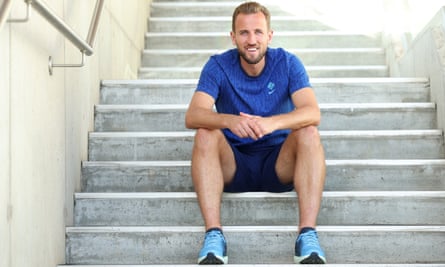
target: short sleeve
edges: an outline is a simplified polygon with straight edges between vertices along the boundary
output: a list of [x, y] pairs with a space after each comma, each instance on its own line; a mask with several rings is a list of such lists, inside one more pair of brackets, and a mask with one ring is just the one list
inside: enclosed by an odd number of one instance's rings
[[196, 91], [204, 92], [212, 96], [216, 100], [219, 95], [220, 86], [221, 82], [221, 67], [217, 64], [215, 58], [211, 57], [204, 66], [201, 72]]
[[288, 62], [289, 66], [289, 93], [292, 94], [297, 91], [306, 87], [312, 87], [311, 82], [310, 84], [309, 76], [303, 64], [300, 59], [296, 56], [292, 54], [289, 54]]

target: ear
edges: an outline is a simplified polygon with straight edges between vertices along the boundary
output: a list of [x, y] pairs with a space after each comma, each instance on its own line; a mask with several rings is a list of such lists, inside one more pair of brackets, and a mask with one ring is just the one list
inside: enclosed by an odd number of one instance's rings
[[230, 33], [231, 41], [232, 39], [232, 44], [236, 46], [235, 34], [232, 30]]
[[273, 34], [273, 30], [270, 30], [268, 33], [268, 44], [270, 44], [272, 40]]

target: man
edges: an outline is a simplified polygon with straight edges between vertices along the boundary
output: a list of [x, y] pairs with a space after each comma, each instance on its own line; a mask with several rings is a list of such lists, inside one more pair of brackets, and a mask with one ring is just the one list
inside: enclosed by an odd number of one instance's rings
[[293, 55], [282, 49], [273, 49], [268, 47], [273, 35], [270, 25], [270, 13], [265, 7], [255, 2], [246, 2], [236, 8], [233, 15], [231, 38], [236, 48], [211, 57], [203, 68], [196, 91], [191, 100], [185, 119], [187, 128], [196, 129], [192, 158], [192, 176], [206, 231], [204, 243], [198, 257], [198, 264], [226, 264], [228, 260], [220, 216], [220, 210], [223, 192], [240, 192], [255, 191], [284, 192], [296, 189], [299, 207], [299, 234], [295, 244], [294, 262], [299, 263], [326, 263], [325, 256], [319, 244], [315, 227], [321, 201], [325, 175], [325, 162], [324, 153], [317, 127], [320, 121], [320, 111], [307, 74], [301, 62]]

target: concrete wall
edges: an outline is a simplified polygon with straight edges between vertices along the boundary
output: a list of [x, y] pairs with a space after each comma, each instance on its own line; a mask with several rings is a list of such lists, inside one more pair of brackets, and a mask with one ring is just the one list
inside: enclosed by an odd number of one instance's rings
[[[79, 51], [38, 14], [32, 10], [30, 22], [19, 24], [5, 23], [0, 29], [0, 267], [49, 267], [65, 263], [65, 226], [72, 224], [73, 193], [80, 189], [80, 171], [81, 161], [87, 159], [87, 137], [93, 126], [94, 105], [98, 100], [100, 79], [136, 79], [143, 48], [150, 0], [106, 0], [92, 57], [86, 57], [86, 65], [82, 68], [71, 69], [57, 68], [51, 77], [48, 72], [48, 57], [52, 56], [55, 63], [79, 63], [81, 58]], [[86, 39], [95, 2], [90, 0], [44, 0], [50, 8], [81, 36]], [[22, 17], [25, 13], [24, 1], [13, 1], [11, 16]]]
[[[434, 9], [437, 13], [433, 16], [429, 16], [429, 19], [425, 22], [424, 27], [414, 34], [408, 31], [404, 34], [399, 36], [397, 45], [389, 47], [389, 63], [392, 76], [411, 77], [428, 77], [430, 81], [432, 101], [437, 104], [438, 128], [445, 130], [445, 7], [438, 7]], [[410, 19], [414, 17], [411, 12], [406, 18]], [[410, 41], [409, 36], [414, 36]]]

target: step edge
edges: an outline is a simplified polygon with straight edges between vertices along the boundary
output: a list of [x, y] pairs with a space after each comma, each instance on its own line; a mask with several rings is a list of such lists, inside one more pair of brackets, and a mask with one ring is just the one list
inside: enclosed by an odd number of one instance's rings
[[[445, 267], [445, 264], [415, 264], [409, 263], [411, 264], [324, 264], [323, 267], [335, 267], [339, 266], [354, 267], [402, 267], [406, 266], [411, 267]], [[183, 265], [179, 264], [169, 265], [113, 265], [108, 265], [57, 265], [57, 267], [202, 267], [202, 265], [185, 264]], [[263, 264], [265, 265], [259, 264], [230, 264], [231, 267], [295, 267], [295, 264]]]
[[[379, 36], [383, 34], [380, 32], [365, 33], [356, 31], [336, 30], [319, 30], [315, 31], [307, 30], [302, 30], [300, 31], [284, 31], [274, 32], [274, 37], [284, 37], [319, 36], [327, 36], [331, 37], [344, 36], [358, 36], [358, 37]], [[157, 37], [229, 37], [229, 32], [217, 31], [211, 31], [207, 32], [146, 32], [145, 35], [146, 38]]]
[[[387, 70], [389, 66], [377, 64], [375, 65], [329, 65], [323, 66], [307, 65], [305, 69], [309, 71], [320, 70]], [[143, 67], [139, 68], [139, 72], [156, 72], [154, 71], [161, 72], [197, 72], [202, 70], [202, 67]]]
[[[71, 226], [65, 228], [66, 233], [108, 233], [106, 232], [114, 233], [123, 232], [127, 233], [134, 232], [161, 232], [165, 233], [172, 232], [204, 232], [205, 230], [204, 226]], [[317, 226], [317, 231], [320, 232], [441, 232], [439, 233], [445, 232], [445, 225], [409, 225], [405, 226], [381, 225], [349, 226], [344, 225], [338, 226], [332, 226], [324, 225], [322, 226]], [[299, 226], [223, 226], [223, 230], [226, 232], [297, 232]]]
[[[347, 159], [343, 160], [339, 159], [337, 160], [331, 159], [327, 159], [325, 164], [329, 167], [340, 166], [371, 166], [406, 167], [413, 166], [434, 165], [445, 166], [445, 159], [410, 159], [406, 160], [402, 159], [375, 159], [351, 160]], [[176, 167], [191, 166], [191, 161], [82, 161], [82, 167], [117, 167], [121, 166], [134, 167]]]
[[[333, 138], [338, 137], [359, 137], [363, 138], [384, 137], [403, 137], [430, 136], [434, 137], [443, 136], [442, 130], [438, 129], [427, 129], [423, 130], [333, 130], [319, 131], [322, 137], [329, 137]], [[193, 137], [195, 133], [195, 130], [190, 130], [188, 131], [154, 131], [132, 132], [90, 132], [88, 137], [93, 138], [108, 137], [112, 138], [123, 137], [135, 137], [133, 138], [141, 137], [139, 138], [148, 137]]]
[[[401, 83], [429, 83], [429, 79], [425, 77], [377, 77], [365, 78], [367, 77], [359, 78], [346, 78], [311, 78], [311, 82], [314, 86], [314, 84], [358, 84], [366, 83], [364, 84], [372, 83], [384, 84]], [[102, 86], [129, 85], [166, 85], [189, 84], [196, 85], [199, 79], [132, 79], [130, 80], [102, 80], [101, 82]]]
[[[392, 199], [395, 198], [434, 198], [445, 199], [445, 191], [325, 191], [323, 194], [323, 198], [329, 199], [342, 198], [372, 198], [377, 197], [381, 199], [386, 198]], [[197, 197], [195, 192], [130, 192], [118, 192], [114, 193], [106, 192], [79, 192], [74, 194], [75, 200], [90, 199], [171, 199], [177, 199], [181, 200], [186, 199], [196, 199]], [[244, 193], [223, 193], [223, 199], [237, 199], [241, 200], [250, 199], [293, 199], [297, 196], [295, 192], [278, 193], [258, 192], [248, 192]]]
[[[435, 110], [437, 104], [430, 102], [375, 102], [370, 103], [320, 103], [319, 106], [321, 110], [340, 110], [344, 109], [351, 110], [349, 109], [366, 110], [407, 110], [405, 109], [412, 110], [412, 109], [421, 110], [430, 109]], [[98, 104], [94, 106], [97, 112], [124, 111], [133, 111], [137, 110], [144, 111], [151, 111], [153, 112], [158, 111], [162, 112], [169, 111], [181, 111], [185, 112], [188, 107], [188, 104]]]
[[[355, 53], [381, 53], [385, 51], [385, 49], [380, 47], [361, 48], [359, 47], [355, 48], [354, 47], [350, 48], [290, 48], [286, 50], [293, 53]], [[144, 49], [142, 54], [159, 54], [164, 55], [169, 54], [176, 55], [181, 54], [185, 55], [194, 54], [214, 54], [223, 52], [228, 50], [226, 49]]]

